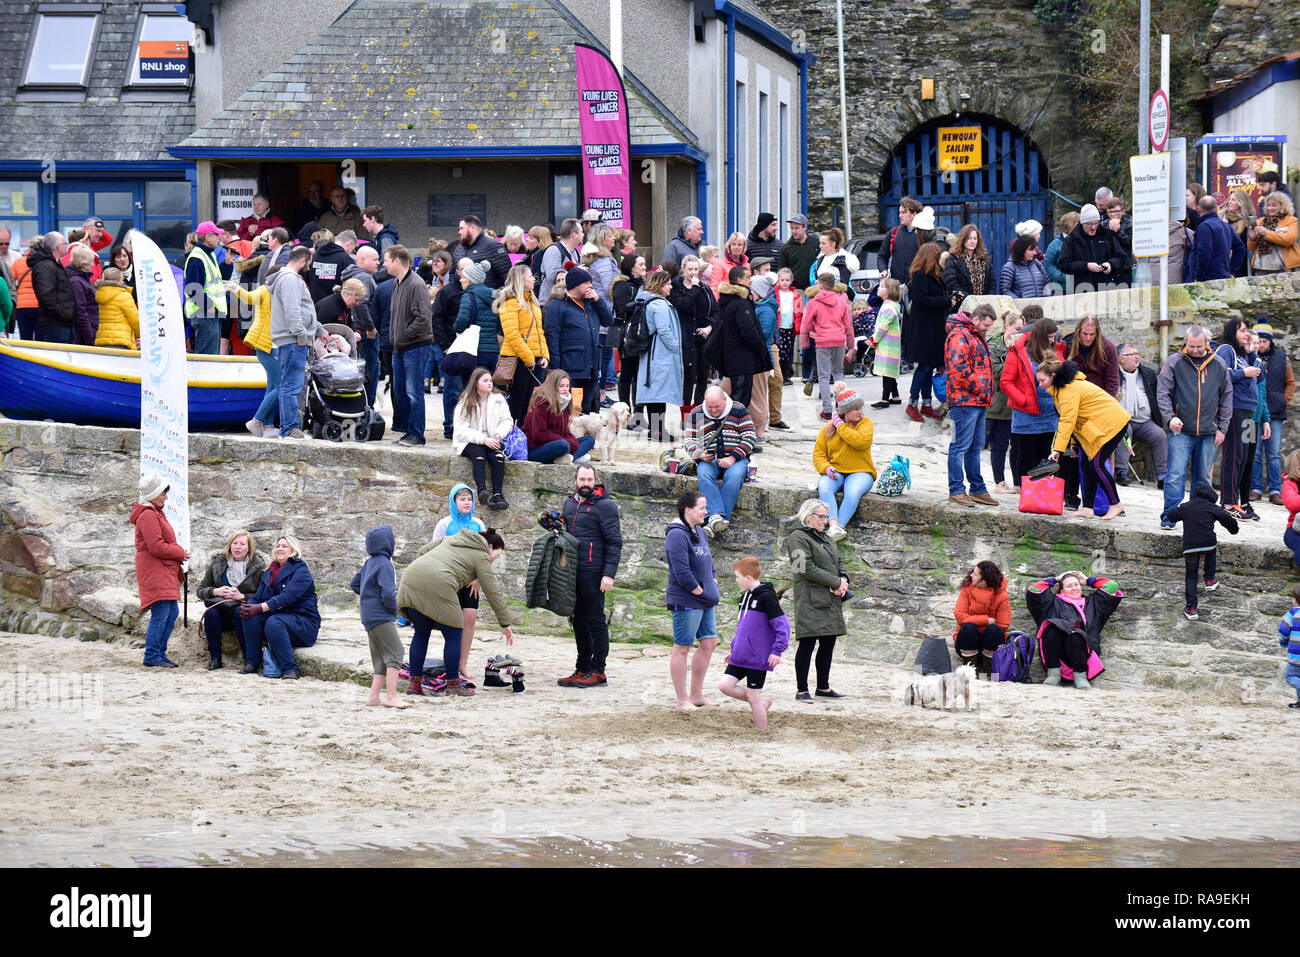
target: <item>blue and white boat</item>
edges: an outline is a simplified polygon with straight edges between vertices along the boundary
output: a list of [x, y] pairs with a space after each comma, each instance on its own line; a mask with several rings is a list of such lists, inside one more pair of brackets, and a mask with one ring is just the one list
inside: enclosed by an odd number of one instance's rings
[[[0, 338], [0, 413], [12, 419], [49, 420], [74, 424], [140, 428], [142, 359], [139, 351]], [[208, 431], [240, 426], [255, 415], [266, 389], [265, 371], [255, 357], [190, 355], [186, 356], [190, 431]]]

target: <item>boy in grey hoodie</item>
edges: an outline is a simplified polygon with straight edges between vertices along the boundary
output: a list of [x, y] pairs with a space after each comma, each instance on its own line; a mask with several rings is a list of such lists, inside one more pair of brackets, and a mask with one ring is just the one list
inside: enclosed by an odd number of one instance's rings
[[[385, 525], [371, 529], [366, 535], [366, 546], [369, 558], [351, 580], [350, 587], [360, 598], [361, 623], [367, 630], [374, 674], [366, 705], [405, 708], [411, 705], [399, 700], [396, 693], [403, 652], [395, 621], [397, 611], [395, 567], [391, 558], [396, 545], [392, 526]], [[380, 690], [386, 683], [386, 694], [381, 702]]]

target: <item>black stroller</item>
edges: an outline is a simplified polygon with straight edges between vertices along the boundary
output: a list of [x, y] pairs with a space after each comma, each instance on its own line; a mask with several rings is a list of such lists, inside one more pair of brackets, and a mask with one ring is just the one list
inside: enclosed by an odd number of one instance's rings
[[301, 412], [304, 431], [309, 428], [313, 438], [335, 441], [351, 440], [361, 442], [383, 438], [385, 422], [368, 404], [365, 386], [365, 361], [357, 357], [358, 347], [358, 334], [343, 324], [327, 323], [323, 327], [328, 335], [340, 335], [348, 342], [351, 350], [349, 355], [333, 352], [309, 359]]

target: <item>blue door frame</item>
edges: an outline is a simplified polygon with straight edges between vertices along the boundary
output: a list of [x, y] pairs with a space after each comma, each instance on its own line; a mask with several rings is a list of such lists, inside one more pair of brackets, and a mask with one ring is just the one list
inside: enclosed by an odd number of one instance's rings
[[[60, 189], [71, 190], [77, 189], [130, 191], [133, 195], [133, 227], [144, 231], [147, 225], [144, 207], [144, 182], [151, 180], [176, 180], [188, 183], [190, 196], [189, 220], [197, 223], [197, 180], [194, 162], [183, 161], [154, 161], [124, 162], [102, 161], [66, 162], [55, 165], [23, 160], [0, 160], [0, 179], [36, 181], [37, 186], [38, 232], [42, 234], [58, 228], [57, 197]], [[107, 257], [107, 249], [100, 256]]]
[[[880, 220], [886, 230], [898, 224], [898, 202], [907, 195], [934, 209], [937, 224], [955, 232], [968, 222], [976, 225], [983, 237], [996, 275], [1007, 258], [1016, 223], [1034, 219], [1043, 225], [1043, 244], [1052, 236], [1052, 207], [1047, 168], [1037, 147], [1014, 126], [990, 117], [935, 120], [916, 130], [894, 150], [880, 181]], [[937, 131], [938, 126], [975, 126], [981, 128], [983, 166], [978, 170], [949, 173], [947, 177], [937, 168]]]

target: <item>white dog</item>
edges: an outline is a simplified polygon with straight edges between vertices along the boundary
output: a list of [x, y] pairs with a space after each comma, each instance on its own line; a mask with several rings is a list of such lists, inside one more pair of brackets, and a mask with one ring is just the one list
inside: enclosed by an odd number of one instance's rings
[[933, 674], [914, 678], [904, 691], [903, 698], [904, 705], [933, 709], [973, 710], [976, 706], [975, 699], [976, 673], [972, 665], [963, 665], [948, 674]]
[[592, 436], [602, 464], [606, 466], [615, 465], [614, 455], [620, 432], [626, 425], [630, 416], [630, 409], [627, 403], [619, 401], [600, 413], [592, 413], [579, 416], [570, 421], [570, 430], [576, 439], [586, 435]]

